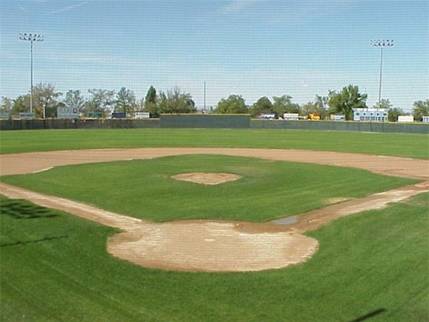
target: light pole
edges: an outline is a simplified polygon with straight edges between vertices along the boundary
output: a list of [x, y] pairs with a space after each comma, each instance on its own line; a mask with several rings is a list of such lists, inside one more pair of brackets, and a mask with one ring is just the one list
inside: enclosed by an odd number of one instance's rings
[[32, 113], [33, 107], [33, 42], [37, 42], [42, 41], [44, 40], [43, 35], [39, 34], [31, 33], [21, 33], [19, 34], [19, 38], [20, 40], [29, 41], [30, 43], [30, 82], [31, 86], [30, 93], [30, 113]]
[[394, 41], [392, 40], [374, 40], [372, 41], [371, 42], [371, 46], [380, 48], [380, 61], [379, 80], [379, 87], [378, 103], [379, 107], [381, 102], [382, 82], [382, 78], [383, 62], [383, 49], [387, 47], [393, 47], [394, 45]]

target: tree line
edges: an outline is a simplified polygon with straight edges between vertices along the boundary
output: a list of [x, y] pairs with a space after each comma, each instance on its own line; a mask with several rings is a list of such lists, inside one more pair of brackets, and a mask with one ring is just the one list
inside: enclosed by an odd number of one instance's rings
[[[105, 117], [112, 112], [119, 112], [131, 114], [137, 111], [146, 111], [151, 113], [153, 117], [157, 117], [162, 113], [189, 113], [196, 112], [196, 107], [191, 95], [176, 88], [158, 94], [153, 86], [150, 87], [145, 98], [138, 100], [132, 90], [123, 87], [118, 91], [102, 89], [89, 89], [87, 99], [80, 90], [69, 90], [64, 94], [56, 90], [53, 85], [40, 83], [33, 87], [33, 107], [36, 117], [56, 117], [57, 109], [61, 107], [66, 107], [74, 109], [85, 116], [91, 116], [96, 115], [101, 117]], [[0, 111], [9, 113], [14, 116], [24, 112], [29, 112], [30, 106], [30, 95], [29, 93], [13, 99], [3, 96], [1, 102]]]
[[[272, 97], [272, 100], [265, 96], [261, 97], [252, 106], [247, 106], [242, 96], [238, 95], [231, 95], [227, 98], [221, 99], [214, 110], [215, 113], [248, 113], [255, 117], [264, 114], [275, 114], [276, 117], [281, 117], [285, 113], [297, 113], [300, 115], [306, 116], [312, 113], [320, 116], [321, 119], [327, 119], [332, 114], [343, 114], [346, 120], [353, 120], [353, 109], [358, 108], [367, 108], [367, 95], [359, 92], [358, 86], [349, 85], [338, 91], [329, 91], [327, 96], [316, 95], [314, 100], [301, 105], [294, 103], [290, 95], [276, 96]], [[382, 99], [379, 103], [375, 104], [373, 108], [385, 108], [388, 112], [388, 120], [394, 122], [398, 120], [398, 116], [407, 114], [401, 109], [394, 107], [388, 99]], [[429, 115], [429, 98], [424, 101], [414, 101], [412, 113], [416, 121], [421, 121], [424, 115]]]
[[[195, 113], [197, 109], [191, 95], [177, 87], [170, 90], [157, 92], [153, 85], [149, 88], [145, 97], [141, 99], [137, 99], [133, 91], [124, 87], [117, 91], [102, 89], [89, 89], [87, 98], [78, 90], [69, 90], [64, 94], [56, 90], [54, 85], [41, 83], [33, 87], [33, 106], [36, 117], [56, 117], [58, 107], [66, 107], [75, 109], [85, 116], [90, 117], [96, 115], [103, 118], [112, 112], [121, 112], [130, 115], [137, 111], [149, 112], [152, 117], [158, 117], [163, 113]], [[271, 99], [265, 96], [261, 97], [253, 105], [247, 105], [244, 98], [240, 95], [233, 94], [226, 98], [222, 98], [210, 112], [224, 114], [233, 114], [242, 113], [249, 114], [253, 117], [257, 117], [262, 114], [273, 114], [277, 117], [281, 117], [285, 113], [297, 113], [305, 116], [311, 113], [319, 115], [321, 119], [326, 119], [331, 114], [343, 114], [347, 120], [353, 119], [353, 108], [367, 108], [367, 95], [360, 92], [358, 86], [349, 85], [338, 91], [329, 91], [327, 96], [316, 95], [314, 100], [301, 105], [294, 102], [290, 95], [275, 96]], [[20, 113], [29, 111], [30, 101], [30, 94], [24, 94], [13, 99], [6, 97], [1, 98], [0, 111], [16, 116]], [[399, 108], [393, 107], [388, 99], [383, 99], [373, 107], [387, 109], [389, 121], [397, 121], [399, 115], [406, 114]], [[429, 115], [429, 99], [414, 102], [412, 114], [416, 120], [421, 121], [424, 115]]]

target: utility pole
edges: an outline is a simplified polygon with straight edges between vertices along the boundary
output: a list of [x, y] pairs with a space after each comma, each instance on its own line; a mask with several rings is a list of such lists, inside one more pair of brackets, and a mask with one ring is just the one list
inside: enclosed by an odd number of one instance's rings
[[206, 111], [206, 81], [204, 81], [204, 111]]
[[382, 83], [383, 63], [383, 49], [387, 47], [393, 47], [394, 45], [394, 41], [392, 40], [375, 40], [371, 41], [371, 46], [374, 47], [379, 47], [380, 49], [380, 59], [379, 78], [379, 82], [378, 101], [378, 105], [379, 107], [381, 103], [382, 87]]
[[44, 40], [43, 35], [39, 34], [31, 33], [21, 33], [19, 34], [19, 38], [20, 40], [29, 41], [30, 43], [30, 113], [33, 113], [33, 42], [37, 42], [42, 41]]

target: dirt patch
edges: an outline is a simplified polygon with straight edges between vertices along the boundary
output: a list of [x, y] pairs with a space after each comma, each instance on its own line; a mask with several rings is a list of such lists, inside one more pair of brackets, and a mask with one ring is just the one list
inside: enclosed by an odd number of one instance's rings
[[235, 181], [241, 178], [241, 176], [235, 174], [227, 173], [211, 173], [195, 172], [190, 173], [183, 173], [172, 176], [172, 178], [176, 180], [189, 182], [206, 185], [216, 185], [224, 183], [229, 182]]
[[2, 183], [0, 183], [0, 193], [8, 198], [17, 199], [26, 199], [40, 206], [54, 209], [66, 212], [73, 215], [96, 222], [103, 225], [121, 229], [124, 230], [130, 230], [135, 228], [135, 227], [143, 222], [142, 220], [132, 217], [121, 215], [82, 203], [63, 198], [37, 193], [29, 190]]
[[391, 203], [400, 202], [424, 192], [429, 192], [429, 181], [421, 183], [402, 187], [380, 193], [373, 194], [363, 198], [349, 200], [328, 206], [324, 208], [314, 210], [298, 216], [296, 222], [288, 225], [283, 225], [290, 231], [302, 233], [319, 229], [322, 226], [336, 219], [350, 215], [366, 211], [382, 209], [386, 207]]
[[372, 195], [364, 198], [345, 201], [336, 199], [327, 201], [335, 204], [292, 218], [280, 219], [270, 223], [227, 222], [202, 220], [180, 221], [159, 224], [117, 214], [84, 204], [62, 198], [40, 194], [20, 188], [0, 183], [0, 193], [10, 198], [20, 198], [27, 199], [38, 205], [59, 210], [109, 226], [120, 229], [124, 231], [109, 238], [107, 248], [113, 256], [147, 267], [187, 271], [254, 271], [279, 268], [305, 261], [318, 249], [318, 242], [314, 239], [301, 234], [313, 230], [338, 218], [363, 211], [386, 207], [389, 203], [401, 201], [420, 193], [429, 191], [429, 161], [392, 157], [383, 157], [344, 153], [291, 150], [250, 149], [192, 148], [157, 148], [153, 149], [121, 149], [62, 151], [5, 155], [0, 155], [0, 169], [2, 175], [30, 173], [36, 171], [47, 170], [52, 166], [108, 161], [134, 159], [146, 159], [164, 156], [187, 154], [219, 154], [237, 156], [257, 157], [265, 159], [313, 163], [360, 168], [381, 174], [426, 179], [424, 182]]
[[273, 233], [265, 232], [257, 234], [243, 232], [235, 228], [234, 223], [226, 222], [219, 222], [203, 221], [201, 222], [173, 222], [169, 223], [145, 225], [135, 230], [118, 234], [111, 237], [108, 243], [108, 251], [115, 256], [146, 267], [183, 271], [229, 272], [240, 271], [256, 271], [281, 268], [286, 266], [303, 262], [313, 254], [318, 248], [318, 240], [299, 234], [293, 234], [286, 232], [277, 232]]
[[349, 200], [350, 200], [350, 198], [344, 197], [339, 197], [335, 198], [329, 198], [324, 201], [324, 203], [330, 205], [330, 204], [334, 204], [342, 202]]

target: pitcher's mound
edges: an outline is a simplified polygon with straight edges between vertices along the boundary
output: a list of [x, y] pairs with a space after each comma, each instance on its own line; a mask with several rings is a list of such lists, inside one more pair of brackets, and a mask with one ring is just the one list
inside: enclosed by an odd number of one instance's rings
[[181, 181], [185, 181], [190, 182], [207, 185], [217, 185], [223, 183], [239, 180], [240, 176], [239, 175], [228, 173], [212, 173], [194, 172], [191, 173], [183, 173], [172, 176], [173, 179]]
[[276, 269], [303, 262], [311, 256], [318, 248], [317, 240], [303, 235], [280, 231], [265, 231], [262, 225], [255, 225], [256, 228], [262, 226], [261, 231], [241, 229], [240, 225], [231, 222], [191, 221], [182, 221], [157, 224], [147, 222], [134, 230], [120, 233], [109, 238], [108, 250], [112, 255], [145, 267], [184, 271], [226, 272], [255, 271], [270, 269]]

